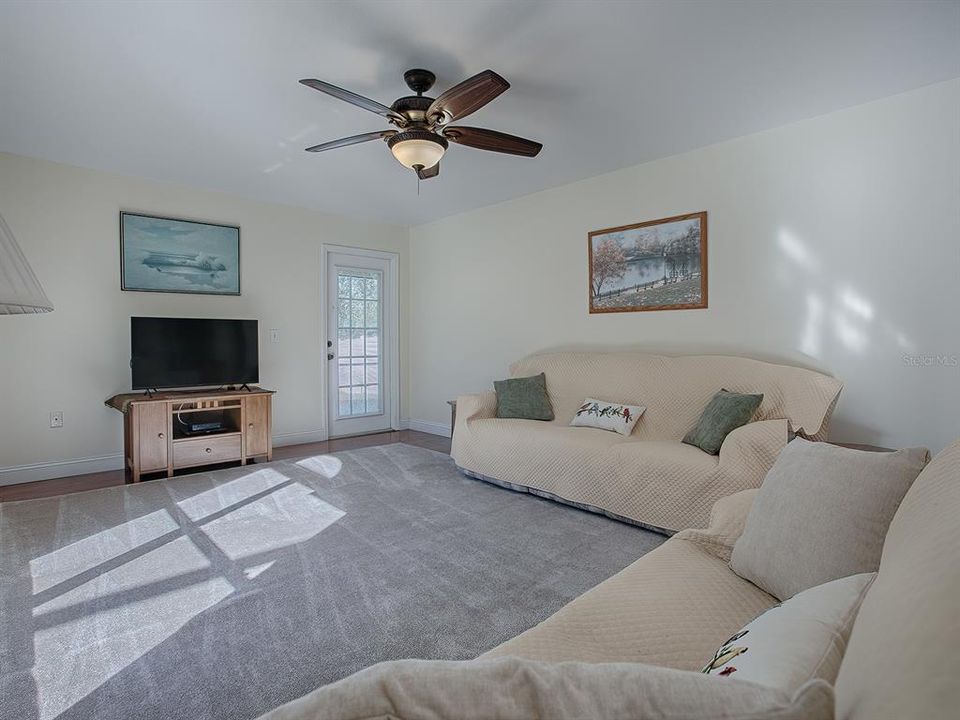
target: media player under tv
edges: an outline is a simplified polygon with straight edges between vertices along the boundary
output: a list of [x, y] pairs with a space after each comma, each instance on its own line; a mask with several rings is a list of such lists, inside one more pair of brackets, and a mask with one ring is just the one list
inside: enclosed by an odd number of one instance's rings
[[208, 422], [192, 423], [188, 425], [187, 433], [191, 434], [199, 434], [216, 432], [221, 431], [224, 427], [223, 422], [210, 421], [212, 422]]

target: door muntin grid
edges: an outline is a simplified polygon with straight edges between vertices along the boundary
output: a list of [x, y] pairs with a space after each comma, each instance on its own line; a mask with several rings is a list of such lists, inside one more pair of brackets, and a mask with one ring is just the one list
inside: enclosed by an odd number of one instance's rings
[[383, 275], [381, 271], [352, 268], [337, 268], [337, 419], [383, 415], [382, 331], [383, 297]]

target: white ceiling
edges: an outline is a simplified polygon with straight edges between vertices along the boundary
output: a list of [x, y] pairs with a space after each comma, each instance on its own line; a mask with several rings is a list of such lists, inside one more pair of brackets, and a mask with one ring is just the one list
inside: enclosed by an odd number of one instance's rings
[[[326, 2], [0, 2], [0, 150], [374, 220], [415, 224], [813, 116], [960, 75], [960, 0], [859, 1], [703, 0], [557, 2], [553, 0]], [[384, 143], [373, 142], [314, 155], [302, 151], [308, 145], [386, 127], [382, 118], [297, 84], [299, 78], [317, 77], [388, 104], [408, 92], [401, 73], [412, 66], [432, 69], [439, 78], [431, 96], [481, 70], [491, 68], [512, 82], [511, 90], [463, 122], [543, 141], [545, 150], [533, 161], [451, 145], [440, 178], [423, 183], [418, 198], [415, 177], [392, 158]]]

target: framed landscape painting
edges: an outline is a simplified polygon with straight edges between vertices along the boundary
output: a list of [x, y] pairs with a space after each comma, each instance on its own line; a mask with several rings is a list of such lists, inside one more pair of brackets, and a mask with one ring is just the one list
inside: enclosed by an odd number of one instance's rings
[[120, 212], [121, 253], [121, 289], [129, 291], [163, 292], [226, 295], [240, 295], [240, 227], [150, 216], [134, 213]]
[[706, 211], [590, 232], [588, 237], [589, 283], [589, 313], [599, 313], [707, 308], [707, 215]]

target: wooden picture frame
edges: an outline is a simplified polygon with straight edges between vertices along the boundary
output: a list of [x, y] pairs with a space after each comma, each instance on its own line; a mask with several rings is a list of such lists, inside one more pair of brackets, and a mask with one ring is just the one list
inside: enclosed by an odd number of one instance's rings
[[708, 307], [707, 211], [703, 211], [589, 232], [587, 240], [589, 280], [588, 291], [588, 313], [634, 312], [660, 310], [703, 309]]
[[121, 290], [126, 291], [240, 296], [240, 227], [207, 222], [120, 211], [120, 236]]

